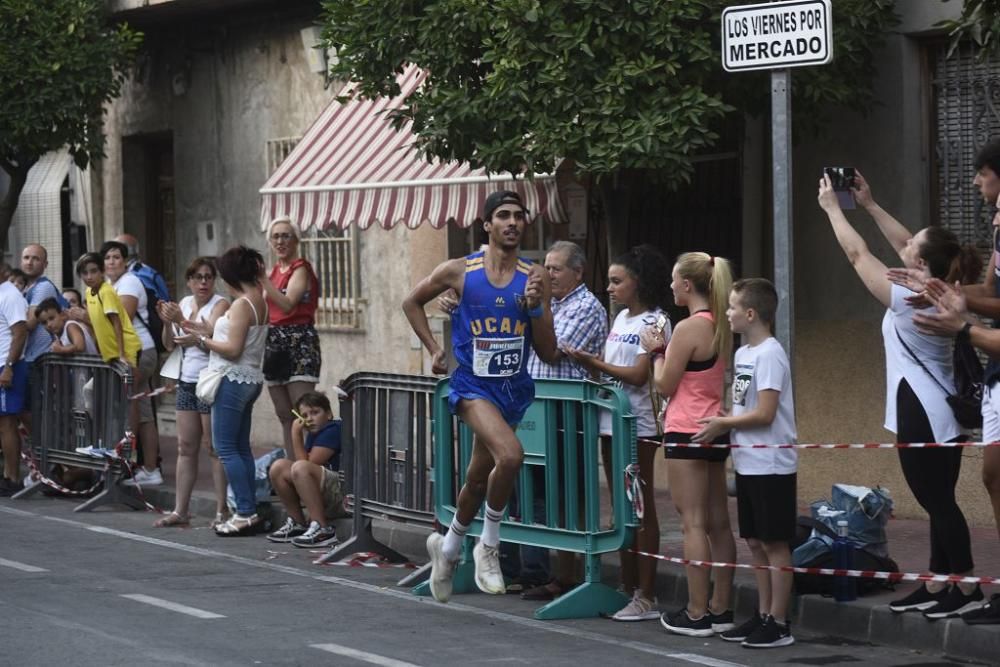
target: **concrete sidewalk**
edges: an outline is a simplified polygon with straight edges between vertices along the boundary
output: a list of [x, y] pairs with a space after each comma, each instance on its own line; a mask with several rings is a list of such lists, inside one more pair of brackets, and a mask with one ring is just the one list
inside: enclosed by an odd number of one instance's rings
[[[792, 626], [854, 641], [903, 647], [917, 651], [982, 661], [995, 665], [1000, 655], [1000, 626], [970, 626], [959, 620], [929, 622], [918, 613], [894, 614], [888, 610], [888, 603], [913, 588], [916, 584], [900, 584], [896, 590], [866, 596], [850, 603], [838, 603], [831, 598], [800, 596], [793, 603]], [[926, 520], [892, 519], [888, 526], [890, 554], [904, 572], [926, 572], [929, 552], [929, 528]], [[375, 537], [419, 563], [426, 562], [424, 544], [426, 533], [408, 526], [375, 521]], [[1000, 577], [1000, 542], [993, 528], [972, 528], [973, 547], [977, 574]], [[661, 526], [661, 554], [682, 556], [682, 537], [679, 520], [668, 491], [657, 491], [657, 508]], [[687, 602], [683, 566], [660, 562], [657, 579], [660, 609], [673, 609]], [[147, 490], [146, 496], [152, 503], [165, 510], [173, 508], [174, 494], [173, 483], [176, 458], [176, 439], [162, 436], [161, 445], [165, 485]], [[210, 467], [204, 451], [190, 511], [202, 517], [211, 518], [215, 511]], [[737, 570], [735, 606], [738, 618], [745, 618], [756, 605], [756, 593], [752, 571]], [[605, 580], [617, 583], [617, 558], [613, 555], [605, 559]], [[737, 540], [739, 562], [748, 563], [752, 559], [744, 542]], [[984, 593], [1000, 592], [1000, 586], [985, 586]], [[733, 498], [729, 509], [735, 525], [736, 510]], [[271, 449], [266, 447], [255, 450], [256, 457]], [[342, 533], [350, 524], [339, 521]], [[279, 505], [276, 516], [284, 518]]]

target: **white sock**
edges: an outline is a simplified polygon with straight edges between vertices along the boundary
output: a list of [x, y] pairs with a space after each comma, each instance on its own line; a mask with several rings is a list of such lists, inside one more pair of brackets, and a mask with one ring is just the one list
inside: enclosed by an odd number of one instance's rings
[[445, 557], [450, 561], [455, 561], [459, 558], [463, 540], [468, 530], [469, 525], [461, 524], [455, 516], [445, 536], [442, 547], [442, 551]]
[[491, 547], [497, 547], [499, 543], [499, 534], [500, 522], [506, 509], [494, 510], [486, 503], [485, 508], [483, 532], [482, 530], [481, 541], [484, 545]]

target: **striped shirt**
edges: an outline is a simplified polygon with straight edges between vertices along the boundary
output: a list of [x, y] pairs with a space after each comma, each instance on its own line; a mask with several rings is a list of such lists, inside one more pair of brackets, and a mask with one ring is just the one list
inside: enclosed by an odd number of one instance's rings
[[[555, 335], [559, 348], [572, 347], [602, 357], [604, 342], [608, 335], [608, 313], [600, 301], [582, 284], [562, 299], [552, 299], [551, 305]], [[532, 348], [529, 354], [528, 371], [533, 379], [582, 379], [588, 377], [588, 371], [566, 356], [557, 363], [552, 366], [542, 361]]]

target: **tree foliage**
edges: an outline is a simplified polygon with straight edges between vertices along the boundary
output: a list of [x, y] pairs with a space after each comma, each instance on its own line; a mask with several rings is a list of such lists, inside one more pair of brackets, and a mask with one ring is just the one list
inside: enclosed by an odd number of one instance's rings
[[[949, 52], [949, 57], [962, 40], [970, 40], [980, 48], [979, 56], [983, 57], [1000, 53], [1000, 0], [965, 0], [959, 18], [942, 21], [937, 26], [946, 29], [951, 40]], [[941, 0], [946, 3], [951, 0]]]
[[[714, 129], [726, 113], [764, 110], [770, 95], [766, 76], [722, 73], [719, 54], [721, 11], [729, 2], [712, 0], [481, 0], [325, 0], [324, 37], [340, 58], [330, 73], [356, 83], [359, 94], [370, 97], [397, 94], [395, 75], [409, 62], [430, 71], [427, 81], [393, 117], [397, 125], [412, 120], [418, 149], [435, 158], [467, 161], [495, 172], [550, 171], [557, 157], [572, 158], [581, 170], [600, 176], [632, 169], [656, 170], [674, 184], [691, 172], [691, 157], [710, 146], [718, 138]], [[870, 86], [874, 72], [874, 54], [896, 20], [892, 0], [838, 0], [834, 5], [836, 61], [829, 67], [795, 70], [794, 104], [798, 117], [817, 120], [837, 104], [864, 110], [873, 102]]]
[[11, 176], [11, 185], [0, 209], [0, 245], [5, 244], [6, 234], [29, 169], [47, 152], [67, 147], [78, 165], [85, 167], [91, 159], [103, 157], [103, 124], [104, 104], [118, 96], [128, 67], [143, 36], [124, 25], [109, 26], [104, 13], [104, 3], [99, 0], [0, 0], [0, 166]]

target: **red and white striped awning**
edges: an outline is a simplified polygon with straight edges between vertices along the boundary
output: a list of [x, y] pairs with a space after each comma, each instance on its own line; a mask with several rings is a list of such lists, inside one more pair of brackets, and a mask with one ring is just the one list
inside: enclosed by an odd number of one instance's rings
[[384, 114], [398, 107], [424, 80], [427, 73], [411, 65], [400, 77], [401, 94], [393, 99], [355, 100], [342, 105], [334, 99], [262, 188], [261, 228], [265, 228], [274, 218], [287, 216], [304, 230], [315, 224], [322, 229], [335, 225], [341, 228], [354, 224], [364, 229], [375, 223], [387, 229], [401, 223], [413, 229], [426, 221], [437, 229], [451, 222], [466, 227], [480, 217], [483, 204], [489, 193], [501, 189], [519, 191], [533, 218], [540, 216], [553, 223], [568, 220], [559, 199], [554, 175], [537, 175], [531, 180], [513, 179], [470, 167], [467, 163], [428, 162], [413, 149], [409, 123], [397, 132]]

